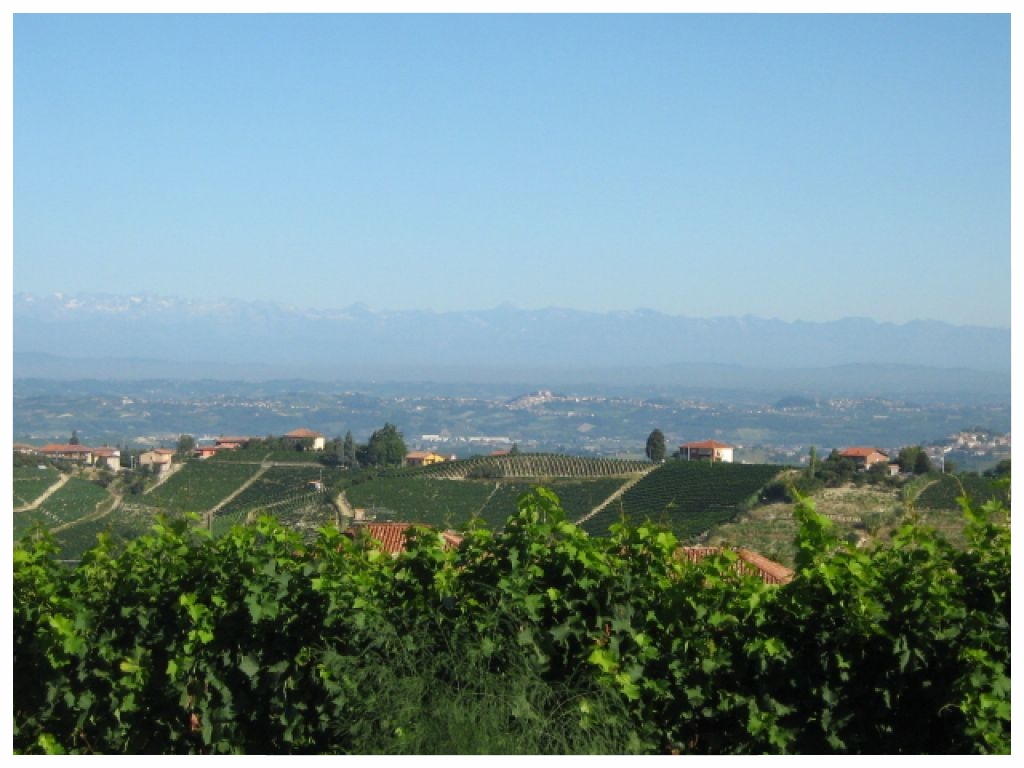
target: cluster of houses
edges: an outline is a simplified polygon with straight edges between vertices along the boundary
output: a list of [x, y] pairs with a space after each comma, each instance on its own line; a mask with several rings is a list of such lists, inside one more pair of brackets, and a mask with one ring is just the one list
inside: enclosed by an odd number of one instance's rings
[[[39, 456], [50, 459], [68, 461], [84, 465], [109, 469], [116, 472], [121, 469], [121, 452], [118, 448], [102, 447], [90, 447], [77, 444], [50, 444], [40, 447], [22, 444], [14, 444], [14, 450], [19, 453]], [[158, 448], [141, 453], [138, 457], [138, 466], [149, 467], [158, 472], [171, 465], [175, 451], [168, 449]]]
[[[691, 461], [734, 462], [734, 446], [713, 440], [686, 443], [680, 446], [679, 453], [681, 459]], [[889, 474], [894, 476], [898, 474], [900, 469], [898, 463], [891, 461], [886, 453], [874, 447], [854, 446], [839, 451], [837, 455], [852, 461], [858, 470], [869, 470], [875, 465], [883, 463], [887, 465]]]
[[[67, 444], [51, 444], [41, 448], [16, 443], [14, 448], [16, 452], [37, 454], [48, 458], [65, 460], [91, 466], [103, 466], [115, 471], [121, 469], [119, 449], [106, 447], [96, 448]], [[687, 461], [734, 462], [734, 446], [714, 439], [685, 443], [679, 446], [679, 458]], [[852, 460], [860, 470], [867, 470], [884, 461], [893, 475], [899, 473], [899, 467], [885, 452], [873, 447], [854, 446], [840, 451], [839, 456]], [[222, 452], [243, 448], [254, 438], [243, 436], [221, 436], [206, 444], [196, 446], [191, 453], [195, 458], [208, 459]], [[307, 428], [298, 428], [281, 436], [284, 441], [305, 444], [311, 451], [323, 451], [327, 443], [323, 434]], [[159, 473], [171, 465], [175, 450], [156, 448], [138, 455], [138, 464]], [[406, 453], [405, 460], [407, 466], [426, 466], [456, 459], [432, 451], [417, 450]], [[510, 451], [495, 451], [492, 456], [508, 455]]]

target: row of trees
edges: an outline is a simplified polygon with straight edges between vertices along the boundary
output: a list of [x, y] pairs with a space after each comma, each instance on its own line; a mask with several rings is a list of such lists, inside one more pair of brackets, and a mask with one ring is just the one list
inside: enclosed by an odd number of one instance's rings
[[386, 423], [383, 427], [373, 432], [366, 444], [357, 444], [349, 430], [343, 438], [339, 437], [327, 442], [320, 458], [321, 462], [329, 466], [366, 467], [400, 466], [404, 463], [407, 450], [402, 433], [392, 423]]

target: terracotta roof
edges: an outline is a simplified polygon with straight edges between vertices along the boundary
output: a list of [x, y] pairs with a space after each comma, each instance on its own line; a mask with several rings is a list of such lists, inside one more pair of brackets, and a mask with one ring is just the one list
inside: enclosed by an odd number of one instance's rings
[[868, 447], [851, 447], [840, 452], [839, 455], [843, 457], [867, 457], [877, 453], [886, 457], [886, 454], [876, 448]]
[[684, 448], [713, 449], [731, 448], [734, 446], [713, 440], [706, 440], [706, 441], [686, 443], [679, 447]]
[[298, 439], [324, 437], [321, 433], [316, 432], [307, 428], [299, 428], [285, 434], [284, 437], [289, 438]]
[[[430, 526], [405, 522], [372, 522], [354, 526], [345, 531], [345, 535], [354, 539], [358, 536], [369, 536], [381, 544], [383, 550], [389, 554], [396, 555], [405, 550], [406, 540], [405, 532], [415, 525], [419, 527], [430, 528]], [[461, 544], [463, 537], [453, 531], [445, 531], [440, 534], [443, 540], [445, 549], [456, 548]]]
[[[738, 570], [745, 573], [759, 576], [765, 584], [785, 584], [792, 580], [794, 574], [792, 570], [753, 551], [741, 548], [734, 549], [740, 560], [737, 566]], [[676, 550], [676, 555], [693, 563], [698, 563], [706, 557], [722, 552], [722, 548], [711, 546], [695, 547], [681, 547]]]
[[116, 457], [120, 455], [119, 449], [107, 447], [101, 447], [93, 450], [94, 455], [101, 457]]
[[94, 450], [85, 446], [68, 444], [49, 444], [39, 449], [39, 453], [92, 453]]
[[241, 436], [223, 436], [215, 438], [214, 442], [219, 445], [225, 443], [243, 443], [247, 442], [252, 438]]

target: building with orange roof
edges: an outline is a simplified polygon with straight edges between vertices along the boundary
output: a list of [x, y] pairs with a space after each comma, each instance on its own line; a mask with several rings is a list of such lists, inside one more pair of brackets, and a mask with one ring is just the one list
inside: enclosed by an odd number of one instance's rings
[[283, 438], [289, 441], [299, 442], [308, 440], [311, 441], [311, 450], [320, 451], [324, 450], [326, 442], [324, 435], [320, 433], [307, 428], [298, 428], [283, 435]]
[[443, 462], [446, 460], [444, 456], [430, 451], [409, 451], [404, 458], [408, 466], [428, 466], [434, 464]]
[[92, 465], [94, 460], [94, 449], [85, 446], [73, 444], [49, 444], [38, 449], [38, 453], [48, 458], [79, 462], [88, 465]]
[[874, 447], [850, 447], [839, 452], [839, 457], [850, 459], [856, 464], [858, 469], [868, 469], [875, 464], [883, 462], [888, 463], [889, 458], [886, 454]]
[[[432, 528], [428, 525], [403, 522], [369, 522], [352, 526], [343, 533], [354, 540], [364, 540], [371, 539], [375, 542], [387, 553], [396, 556], [400, 553], [405, 551], [407, 541], [406, 533], [411, 527]], [[454, 531], [448, 530], [439, 533], [444, 549], [455, 549], [462, 543], [463, 537]]]
[[[742, 573], [758, 576], [765, 584], [786, 584], [793, 579], [794, 574], [792, 570], [753, 551], [742, 548], [737, 548], [732, 550], [738, 557], [736, 569]], [[697, 563], [707, 557], [721, 553], [724, 548], [712, 546], [690, 546], [678, 548], [675, 553], [678, 558], [687, 560], [692, 563]]]
[[703, 441], [686, 443], [680, 446], [680, 457], [686, 460], [704, 460], [733, 463], [734, 459], [733, 453], [734, 446], [714, 440]]

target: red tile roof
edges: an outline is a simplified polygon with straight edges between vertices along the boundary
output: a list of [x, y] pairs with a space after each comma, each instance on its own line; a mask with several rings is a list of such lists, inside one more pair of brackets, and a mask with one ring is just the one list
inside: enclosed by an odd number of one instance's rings
[[885, 457], [887, 455], [876, 448], [868, 447], [851, 447], [844, 450], [839, 453], [840, 456], [852, 458], [857, 457], [867, 457], [877, 453]]
[[316, 432], [307, 428], [299, 428], [285, 434], [284, 437], [289, 438], [298, 439], [324, 437], [321, 433]]
[[[405, 532], [413, 526], [429, 528], [432, 526], [402, 522], [372, 522], [354, 526], [345, 531], [345, 535], [355, 539], [359, 536], [368, 536], [380, 543], [384, 551], [393, 555], [397, 555], [405, 550], [406, 542]], [[457, 548], [464, 538], [453, 531], [445, 531], [441, 533], [445, 549]]]
[[706, 441], [686, 443], [679, 447], [683, 448], [712, 449], [732, 448], [734, 446], [713, 440], [706, 440]]
[[[734, 551], [738, 556], [740, 561], [737, 565], [737, 569], [744, 573], [759, 576], [765, 584], [785, 584], [792, 580], [794, 574], [792, 570], [753, 551], [737, 547]], [[706, 557], [720, 553], [723, 548], [711, 546], [680, 547], [676, 551], [676, 555], [696, 564]]]
[[39, 449], [39, 453], [93, 453], [93, 449], [89, 448], [85, 446], [68, 444], [49, 444]]

